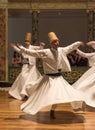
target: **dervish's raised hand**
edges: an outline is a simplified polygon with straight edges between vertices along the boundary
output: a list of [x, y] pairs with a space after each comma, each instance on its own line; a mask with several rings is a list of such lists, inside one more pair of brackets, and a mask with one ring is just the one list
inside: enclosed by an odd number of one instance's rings
[[75, 48], [75, 51], [79, 50], [77, 49], [79, 48]]
[[21, 44], [17, 43], [17, 46], [20, 50], [22, 46], [23, 47]]
[[[80, 46], [84, 46], [84, 43], [81, 41], [77, 41], [80, 42]], [[77, 51], [78, 47], [77, 47], [73, 50]]]
[[16, 44], [14, 43], [10, 43], [11, 48], [12, 47], [16, 46]]
[[43, 49], [45, 45], [45, 43], [44, 42], [40, 42], [40, 45]]
[[83, 46], [85, 44], [81, 41], [80, 40], [80, 45]]
[[88, 46], [95, 45], [95, 41], [88, 41], [90, 42], [86, 43]]

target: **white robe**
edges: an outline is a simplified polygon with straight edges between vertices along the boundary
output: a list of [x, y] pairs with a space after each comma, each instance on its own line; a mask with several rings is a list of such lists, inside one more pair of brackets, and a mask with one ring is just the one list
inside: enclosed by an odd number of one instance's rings
[[[87, 58], [88, 60], [89, 65], [90, 69], [87, 70], [76, 82], [72, 85], [73, 87], [81, 92], [85, 93], [84, 94], [85, 103], [90, 106], [95, 107], [95, 55], [94, 51], [93, 53], [85, 53], [79, 50], [78, 49], [78, 54], [82, 56], [83, 57]], [[77, 102], [73, 102], [75, 103], [72, 103], [73, 107], [77, 109], [78, 108], [80, 107], [81, 109], [82, 106], [83, 105]]]
[[[17, 99], [22, 100], [25, 96], [29, 96], [30, 94], [30, 90], [29, 92], [30, 87], [29, 90], [26, 85], [26, 83], [30, 83], [31, 82], [32, 84], [32, 80], [34, 83], [34, 81], [39, 79], [40, 77], [41, 79], [41, 75], [40, 73], [36, 67], [36, 58], [28, 55], [24, 53], [22, 53], [23, 58], [28, 58], [29, 60], [29, 64], [23, 64], [22, 69], [20, 73], [17, 77], [13, 84], [12, 85], [9, 91], [9, 94], [13, 97]], [[29, 48], [29, 49], [33, 50], [38, 49], [41, 47], [35, 46], [30, 45]], [[20, 49], [19, 49], [16, 47], [13, 48], [20, 53], [21, 53]]]
[[45, 49], [38, 51], [32, 51], [27, 49], [23, 47], [21, 47], [21, 51], [32, 56], [42, 58], [43, 63], [43, 67], [45, 75], [37, 82], [34, 85], [35, 88], [36, 86], [36, 89], [29, 98], [26, 102], [21, 105], [21, 110], [22, 110], [27, 113], [30, 114], [34, 115], [35, 114], [39, 111], [44, 107], [45, 107], [49, 105], [61, 103], [64, 103], [76, 101], [81, 101], [83, 100], [83, 96], [81, 92], [79, 92], [75, 89], [61, 76], [48, 76], [45, 74], [51, 74], [58, 73], [58, 69], [61, 69], [65, 71], [69, 71], [71, 70], [70, 65], [67, 59], [67, 57], [66, 55], [72, 51], [74, 49], [80, 45], [80, 43], [78, 42], [75, 43], [69, 46], [65, 47], [59, 47], [57, 51], [52, 49]]

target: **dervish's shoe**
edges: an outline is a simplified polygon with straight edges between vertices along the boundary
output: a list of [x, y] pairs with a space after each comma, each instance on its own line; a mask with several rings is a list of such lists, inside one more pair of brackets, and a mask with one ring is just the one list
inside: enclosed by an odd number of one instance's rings
[[50, 112], [50, 119], [56, 119], [55, 114], [54, 116], [55, 111], [53, 110], [52, 110]]

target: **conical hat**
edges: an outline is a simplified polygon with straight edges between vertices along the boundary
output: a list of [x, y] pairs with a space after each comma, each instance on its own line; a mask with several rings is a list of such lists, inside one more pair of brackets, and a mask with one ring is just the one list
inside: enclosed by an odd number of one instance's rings
[[31, 42], [31, 39], [32, 35], [29, 31], [27, 34], [26, 32], [25, 41], [27, 41]]
[[48, 35], [50, 43], [51, 43], [56, 40], [59, 40], [55, 33], [53, 32], [49, 32]]

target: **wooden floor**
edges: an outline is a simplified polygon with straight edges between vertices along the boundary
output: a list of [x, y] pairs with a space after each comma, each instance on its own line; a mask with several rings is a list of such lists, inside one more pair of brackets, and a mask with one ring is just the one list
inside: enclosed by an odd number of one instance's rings
[[4, 91], [0, 91], [0, 130], [95, 130], [95, 110], [91, 108], [87, 107], [85, 112], [80, 111], [76, 112], [73, 111], [69, 103], [67, 104], [59, 104], [56, 110], [56, 119], [52, 120], [49, 118], [49, 114], [50, 106], [41, 110], [40, 112], [33, 116], [25, 113], [20, 110], [20, 106], [23, 102], [24, 101], [20, 101], [13, 98], [9, 97], [8, 92]]

